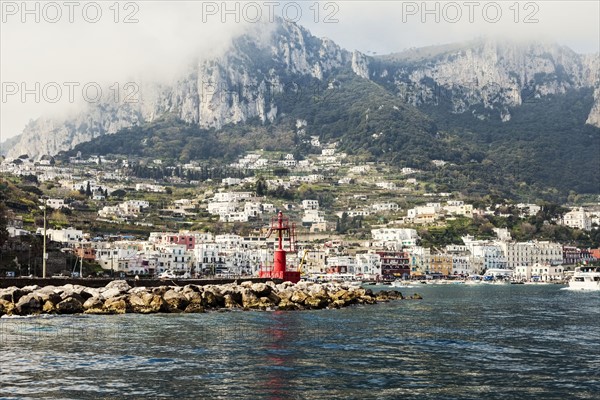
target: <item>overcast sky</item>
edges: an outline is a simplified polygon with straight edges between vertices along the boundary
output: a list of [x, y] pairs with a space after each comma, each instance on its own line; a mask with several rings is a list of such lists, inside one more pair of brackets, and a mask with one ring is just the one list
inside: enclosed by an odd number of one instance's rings
[[[369, 1], [227, 2], [227, 14], [222, 2], [176, 1], [122, 1], [116, 8], [113, 1], [101, 2], [76, 1], [72, 7], [62, 1], [50, 2], [27, 1], [28, 14], [21, 1], [2, 1], [2, 15], [0, 36], [0, 79], [2, 86], [0, 117], [0, 141], [19, 134], [27, 122], [42, 115], [61, 115], [74, 109], [84, 98], [82, 88], [87, 84], [89, 97], [95, 96], [94, 82], [112, 86], [110, 91], [104, 90], [102, 97], [118, 95], [121, 99], [132, 89], [126, 84], [141, 78], [168, 81], [183, 73], [193, 55], [212, 57], [225, 49], [231, 38], [238, 35], [255, 22], [258, 12], [265, 21], [272, 15], [297, 20], [317, 36], [330, 38], [348, 50], [359, 50], [368, 54], [382, 54], [401, 51], [408, 48], [462, 41], [480, 37], [509, 37], [515, 39], [538, 39], [555, 41], [582, 53], [600, 52], [600, 1], [457, 1], [453, 2]], [[22, 98], [23, 88], [34, 91]], [[38, 103], [34, 92], [40, 95]]]

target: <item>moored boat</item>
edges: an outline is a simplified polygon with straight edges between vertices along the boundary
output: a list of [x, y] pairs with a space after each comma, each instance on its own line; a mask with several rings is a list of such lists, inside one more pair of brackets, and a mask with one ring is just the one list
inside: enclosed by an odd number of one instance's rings
[[600, 291], [600, 267], [586, 266], [575, 268], [574, 273], [568, 284], [570, 290]]

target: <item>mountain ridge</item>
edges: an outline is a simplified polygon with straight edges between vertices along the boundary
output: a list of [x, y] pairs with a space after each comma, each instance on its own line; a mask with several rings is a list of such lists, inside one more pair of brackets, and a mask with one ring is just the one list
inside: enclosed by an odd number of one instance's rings
[[[235, 139], [246, 144], [245, 133], [257, 130], [287, 137], [281, 143], [301, 143], [305, 140], [293, 126], [300, 120], [307, 124], [305, 135], [316, 135], [323, 141], [339, 141], [344, 150], [367, 159], [381, 159], [399, 166], [423, 167], [433, 159], [465, 160], [474, 159], [488, 163], [502, 163], [502, 158], [494, 157], [486, 146], [499, 146], [501, 153], [510, 157], [511, 151], [530, 152], [548, 157], [560, 150], [581, 152], [588, 160], [581, 161], [583, 169], [593, 170], [597, 164], [592, 158], [600, 133], [600, 81], [598, 70], [599, 55], [579, 55], [566, 47], [553, 44], [481, 40], [421, 49], [375, 57], [345, 50], [329, 39], [317, 38], [300, 25], [280, 21], [275, 25], [257, 28], [233, 41], [230, 50], [218, 58], [198, 63], [173, 85], [153, 86], [141, 103], [123, 105], [101, 104], [66, 120], [41, 119], [29, 124], [9, 154], [14, 157], [26, 153], [32, 156], [58, 153], [106, 135], [146, 126], [156, 120], [172, 117], [197, 128], [196, 139], [183, 143], [181, 151], [188, 155], [206, 154], [193, 148], [206, 132], [224, 132], [227, 140], [211, 139], [213, 144], [235, 147], [239, 151], [249, 150], [246, 145], [233, 146]], [[560, 163], [535, 156], [535, 165], [520, 161], [521, 175], [505, 178], [508, 183], [555, 187], [570, 190], [561, 180], [574, 179], [578, 161], [569, 156], [568, 173], [557, 174]], [[594, 191], [600, 187], [593, 175], [581, 174], [587, 184], [570, 186], [579, 190]], [[552, 138], [550, 151], [541, 151], [543, 134]], [[486, 168], [485, 175], [506, 173], [508, 167]], [[542, 124], [550, 117], [568, 120], [571, 124]], [[512, 142], [511, 129], [518, 129], [519, 140]], [[571, 138], [564, 146], [560, 142], [561, 136]], [[539, 171], [539, 179], [528, 170]], [[574, 109], [566, 100], [577, 103]], [[257, 37], [269, 38], [258, 42]]]

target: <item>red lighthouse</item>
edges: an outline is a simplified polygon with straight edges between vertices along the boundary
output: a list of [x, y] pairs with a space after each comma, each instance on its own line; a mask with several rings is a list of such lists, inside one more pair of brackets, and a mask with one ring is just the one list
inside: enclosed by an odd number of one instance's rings
[[[293, 224], [290, 226], [288, 218], [283, 216], [281, 210], [278, 214], [277, 219], [272, 219], [270, 228], [267, 237], [271, 235], [272, 232], [276, 232], [278, 240], [278, 246], [274, 253], [273, 268], [271, 269], [261, 269], [258, 275], [262, 278], [269, 278], [280, 279], [296, 283], [300, 280], [300, 271], [286, 271], [286, 257], [287, 251], [295, 251], [295, 241], [296, 237], [295, 232], [295, 225]], [[288, 250], [284, 250], [284, 241], [288, 241]]]

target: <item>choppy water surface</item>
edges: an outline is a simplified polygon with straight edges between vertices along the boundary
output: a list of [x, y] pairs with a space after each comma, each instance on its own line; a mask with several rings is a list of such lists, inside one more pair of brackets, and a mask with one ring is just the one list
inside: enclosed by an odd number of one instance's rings
[[226, 399], [406, 399], [487, 399], [600, 399], [600, 294], [569, 292], [558, 286], [527, 286], [521, 285], [472, 287], [450, 286], [413, 288], [426, 298], [421, 301], [402, 301], [378, 305], [345, 309], [297, 312], [222, 312], [202, 314], [0, 318], [0, 398], [149, 398], [164, 397]]

